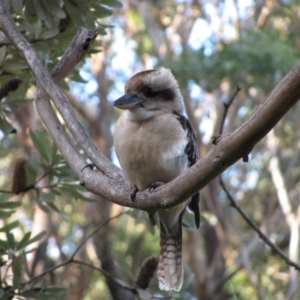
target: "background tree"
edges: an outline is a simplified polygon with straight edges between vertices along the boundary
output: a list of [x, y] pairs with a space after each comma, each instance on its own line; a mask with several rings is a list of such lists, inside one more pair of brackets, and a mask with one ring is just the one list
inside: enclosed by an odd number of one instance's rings
[[[114, 24], [107, 37], [98, 38], [89, 52], [94, 54], [70, 74], [61, 85], [81, 122], [104, 154], [115, 162], [112, 146], [111, 129], [118, 112], [114, 112], [110, 103], [120, 95], [127, 79], [137, 71], [160, 66], [170, 67], [178, 80], [185, 100], [187, 114], [197, 132], [201, 157], [213, 147], [210, 142], [212, 135], [218, 133], [223, 112], [222, 102], [227, 102], [238, 84], [241, 89], [230, 107], [224, 128], [224, 134], [229, 133], [243, 123], [246, 119], [297, 61], [299, 50], [298, 36], [299, 4], [295, 2], [254, 1], [246, 5], [244, 1], [213, 1], [206, 3], [199, 1], [125, 1], [122, 8], [117, 1], [71, 1], [7, 1], [16, 24], [38, 53], [50, 72], [69, 44], [80, 25], [92, 30], [98, 24], [100, 34], [104, 34], [104, 28]], [[36, 89], [26, 62], [2, 33], [0, 45], [1, 120], [1, 190], [14, 192], [1, 194], [0, 211], [2, 220], [1, 255], [2, 295], [8, 299], [12, 293], [35, 298], [98, 299], [134, 299], [135, 295], [130, 289], [143, 259], [158, 252], [158, 231], [140, 211], [126, 209], [84, 191], [40, 122], [32, 105]], [[215, 179], [201, 191], [202, 224], [199, 231], [195, 231], [189, 216], [185, 219], [184, 245], [186, 278], [182, 292], [173, 294], [177, 299], [297, 299], [299, 288], [298, 271], [290, 267], [261, 241], [251, 227], [228, 204], [226, 195]], [[297, 103], [268, 136], [252, 150], [249, 163], [238, 162], [223, 174], [223, 179], [232, 196], [266, 236], [282, 249], [295, 262], [299, 262], [299, 191], [297, 183], [299, 176], [299, 134], [297, 130], [299, 107]], [[157, 290], [156, 278], [149, 288], [151, 297], [169, 296]], [[102, 20], [112, 6], [116, 8], [113, 16]], [[65, 261], [69, 262], [51, 272], [46, 270]], [[100, 227], [91, 240], [88, 235], [99, 223]], [[34, 275], [34, 285], [24, 285]], [[116, 215], [109, 223], [101, 226], [102, 222]], [[64, 290], [49, 286], [67, 287], [66, 296]], [[43, 231], [47, 232], [44, 236], [36, 235]], [[31, 251], [29, 246], [34, 245], [36, 250]], [[37, 276], [45, 271], [45, 277]], [[124, 289], [126, 281], [130, 287]]]

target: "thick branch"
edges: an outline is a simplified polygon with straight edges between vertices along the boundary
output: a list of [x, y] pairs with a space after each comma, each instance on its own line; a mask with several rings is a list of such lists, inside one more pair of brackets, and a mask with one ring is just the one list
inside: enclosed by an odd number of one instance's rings
[[[1, 28], [11, 42], [23, 55], [43, 90], [51, 97], [71, 132], [87, 155], [106, 176], [100, 175], [87, 168], [82, 172], [83, 159], [78, 163], [74, 162], [75, 158], [68, 157], [68, 152], [60, 148], [68, 162], [73, 162], [72, 169], [84, 182], [87, 189], [117, 204], [133, 207], [149, 211], [165, 207], [171, 207], [180, 203], [190, 197], [242, 157], [250, 153], [255, 144], [263, 138], [277, 123], [290, 108], [298, 101], [300, 94], [300, 62], [293, 68], [271, 93], [267, 98], [237, 130], [221, 138], [216, 146], [209, 153], [190, 169], [169, 183], [158, 188], [153, 192], [144, 191], [137, 194], [136, 201], [132, 202], [129, 196], [130, 192], [119, 169], [110, 162], [95, 146], [77, 120], [71, 107], [60, 90], [54, 83], [34, 50], [17, 29], [4, 4], [4, 0], [0, 0], [0, 24]], [[59, 133], [55, 132], [52, 136]]]

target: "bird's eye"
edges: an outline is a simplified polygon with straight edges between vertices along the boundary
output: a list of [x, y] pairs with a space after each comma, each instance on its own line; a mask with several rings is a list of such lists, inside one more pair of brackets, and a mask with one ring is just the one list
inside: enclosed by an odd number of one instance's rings
[[151, 88], [147, 88], [145, 92], [145, 96], [148, 97], [152, 97], [156, 96], [157, 93]]

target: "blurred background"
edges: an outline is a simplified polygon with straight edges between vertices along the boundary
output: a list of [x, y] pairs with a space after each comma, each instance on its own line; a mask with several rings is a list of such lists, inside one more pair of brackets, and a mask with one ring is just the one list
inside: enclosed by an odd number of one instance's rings
[[[118, 165], [113, 146], [112, 132], [120, 111], [112, 107], [112, 102], [123, 94], [126, 81], [137, 72], [162, 66], [170, 68], [178, 81], [185, 101], [186, 113], [197, 135], [200, 157], [212, 150], [211, 137], [218, 133], [224, 109], [223, 102], [227, 102], [239, 86], [240, 90], [229, 109], [224, 128], [224, 134], [235, 131], [260, 104], [297, 61], [300, 53], [300, 2], [295, 0], [217, 0], [207, 1], [151, 0], [147, 1], [85, 0], [7, 0], [12, 16], [19, 29], [37, 51], [50, 72], [66, 49], [79, 27], [99, 28], [99, 34], [88, 56], [68, 77], [61, 86], [81, 122], [102, 152]], [[134, 280], [144, 259], [153, 254], [159, 255], [159, 231], [157, 226], [152, 224], [145, 213], [115, 205], [84, 190], [59, 153], [41, 122], [34, 108], [35, 87], [30, 80], [32, 76], [25, 62], [0, 31], [0, 209], [1, 299], [52, 299], [85, 300], [136, 299], [136, 295], [107, 278], [90, 266], [102, 268], [123, 283], [133, 286]], [[192, 215], [186, 214], [183, 235], [183, 248], [185, 279], [182, 290], [178, 293], [167, 293], [159, 291], [156, 277], [151, 283], [146, 299], [200, 299], [204, 300], [243, 299], [300, 299], [299, 273], [267, 246], [229, 203], [226, 195], [216, 178], [201, 191], [201, 225], [199, 230], [194, 229]], [[298, 103], [251, 152], [248, 163], [240, 161], [224, 172], [222, 176], [227, 188], [240, 207], [267, 236], [293, 261], [299, 262], [300, 190], [299, 182], [300, 170], [300, 125], [299, 120], [300, 106]], [[76, 259], [90, 265], [68, 263], [29, 284], [29, 279], [68, 259], [77, 250]], [[101, 223], [123, 212], [89, 237], [90, 233]]]

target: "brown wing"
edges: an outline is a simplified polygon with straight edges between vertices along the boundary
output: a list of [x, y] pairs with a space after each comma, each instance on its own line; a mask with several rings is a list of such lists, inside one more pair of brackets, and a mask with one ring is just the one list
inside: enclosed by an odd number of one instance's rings
[[[187, 136], [188, 142], [185, 149], [185, 152], [188, 158], [188, 167], [190, 167], [196, 163], [198, 161], [199, 157], [197, 143], [196, 137], [192, 127], [189, 121], [184, 115], [180, 115], [176, 114], [182, 126], [187, 132]], [[188, 205], [189, 210], [190, 210], [194, 213], [195, 223], [196, 227], [199, 228], [200, 222], [199, 198], [199, 192], [192, 196], [190, 203]]]

